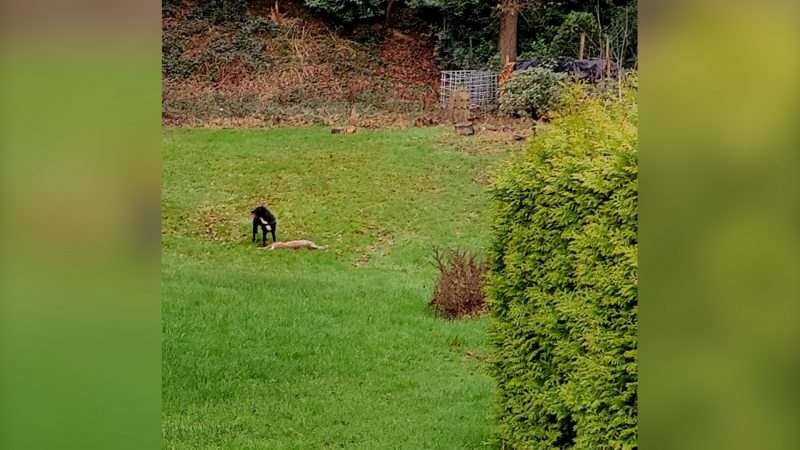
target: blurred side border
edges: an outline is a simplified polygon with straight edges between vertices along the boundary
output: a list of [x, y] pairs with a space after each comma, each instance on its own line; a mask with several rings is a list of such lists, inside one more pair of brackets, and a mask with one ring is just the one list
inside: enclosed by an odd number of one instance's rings
[[800, 365], [800, 292], [799, 212], [800, 148], [798, 140], [800, 85], [800, 17], [797, 2], [641, 1], [640, 6], [640, 261], [640, 350], [640, 441], [642, 448], [708, 449], [799, 448], [797, 385]]
[[0, 156], [2, 266], [0, 292], [0, 449], [91, 449], [96, 448], [139, 449], [160, 447], [160, 332], [160, 2], [21, 2], [14, 0], [2, 4], [0, 31]]

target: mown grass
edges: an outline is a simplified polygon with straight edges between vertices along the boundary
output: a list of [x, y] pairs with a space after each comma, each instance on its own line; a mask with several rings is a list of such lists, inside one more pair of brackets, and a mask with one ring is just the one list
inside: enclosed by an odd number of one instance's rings
[[[498, 154], [460, 153], [437, 148], [440, 128], [334, 135], [323, 129], [234, 130], [181, 130], [165, 130], [163, 141], [163, 252], [162, 275], [163, 313], [163, 435], [165, 448], [296, 449], [337, 448], [390, 449], [467, 449], [484, 447], [492, 425], [490, 399], [491, 383], [481, 358], [487, 351], [487, 320], [448, 321], [434, 317], [427, 309], [436, 270], [431, 264], [431, 247], [438, 244], [477, 250], [485, 249], [489, 238], [486, 188], [471, 182]], [[279, 240], [306, 238], [329, 247], [323, 251], [264, 251], [250, 245], [249, 209], [265, 201], [277, 216]]]

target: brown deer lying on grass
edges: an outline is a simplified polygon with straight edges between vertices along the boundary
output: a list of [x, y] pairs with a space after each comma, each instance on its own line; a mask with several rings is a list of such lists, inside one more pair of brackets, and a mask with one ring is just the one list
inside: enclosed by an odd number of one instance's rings
[[296, 250], [300, 248], [306, 248], [310, 250], [321, 249], [325, 249], [325, 246], [317, 246], [314, 242], [307, 240], [292, 240], [294, 241], [273, 242], [270, 246], [266, 247], [262, 247], [270, 250], [279, 249], [291, 249]]

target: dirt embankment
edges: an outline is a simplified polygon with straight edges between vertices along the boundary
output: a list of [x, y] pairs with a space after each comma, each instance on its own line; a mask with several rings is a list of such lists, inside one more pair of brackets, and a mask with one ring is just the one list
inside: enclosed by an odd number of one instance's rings
[[237, 24], [217, 25], [185, 15], [163, 19], [162, 76], [162, 116], [164, 125], [232, 126], [327, 125], [347, 123], [366, 128], [406, 126], [424, 111], [435, 108], [437, 100], [438, 72], [434, 63], [432, 44], [423, 39], [396, 31], [375, 27], [370, 42], [358, 42], [339, 36], [322, 22], [308, 18], [288, 17], [276, 21], [267, 13], [254, 15]]

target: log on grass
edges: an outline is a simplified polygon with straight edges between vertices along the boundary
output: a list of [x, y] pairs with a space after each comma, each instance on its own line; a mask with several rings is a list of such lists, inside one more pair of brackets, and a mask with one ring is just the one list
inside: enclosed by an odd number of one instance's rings
[[336, 127], [332, 128], [331, 133], [332, 134], [352, 134], [356, 132], [356, 127], [352, 126], [347, 126], [349, 127]]
[[427, 127], [434, 126], [439, 124], [439, 120], [437, 118], [433, 117], [419, 117], [415, 119], [415, 126], [418, 127]]

